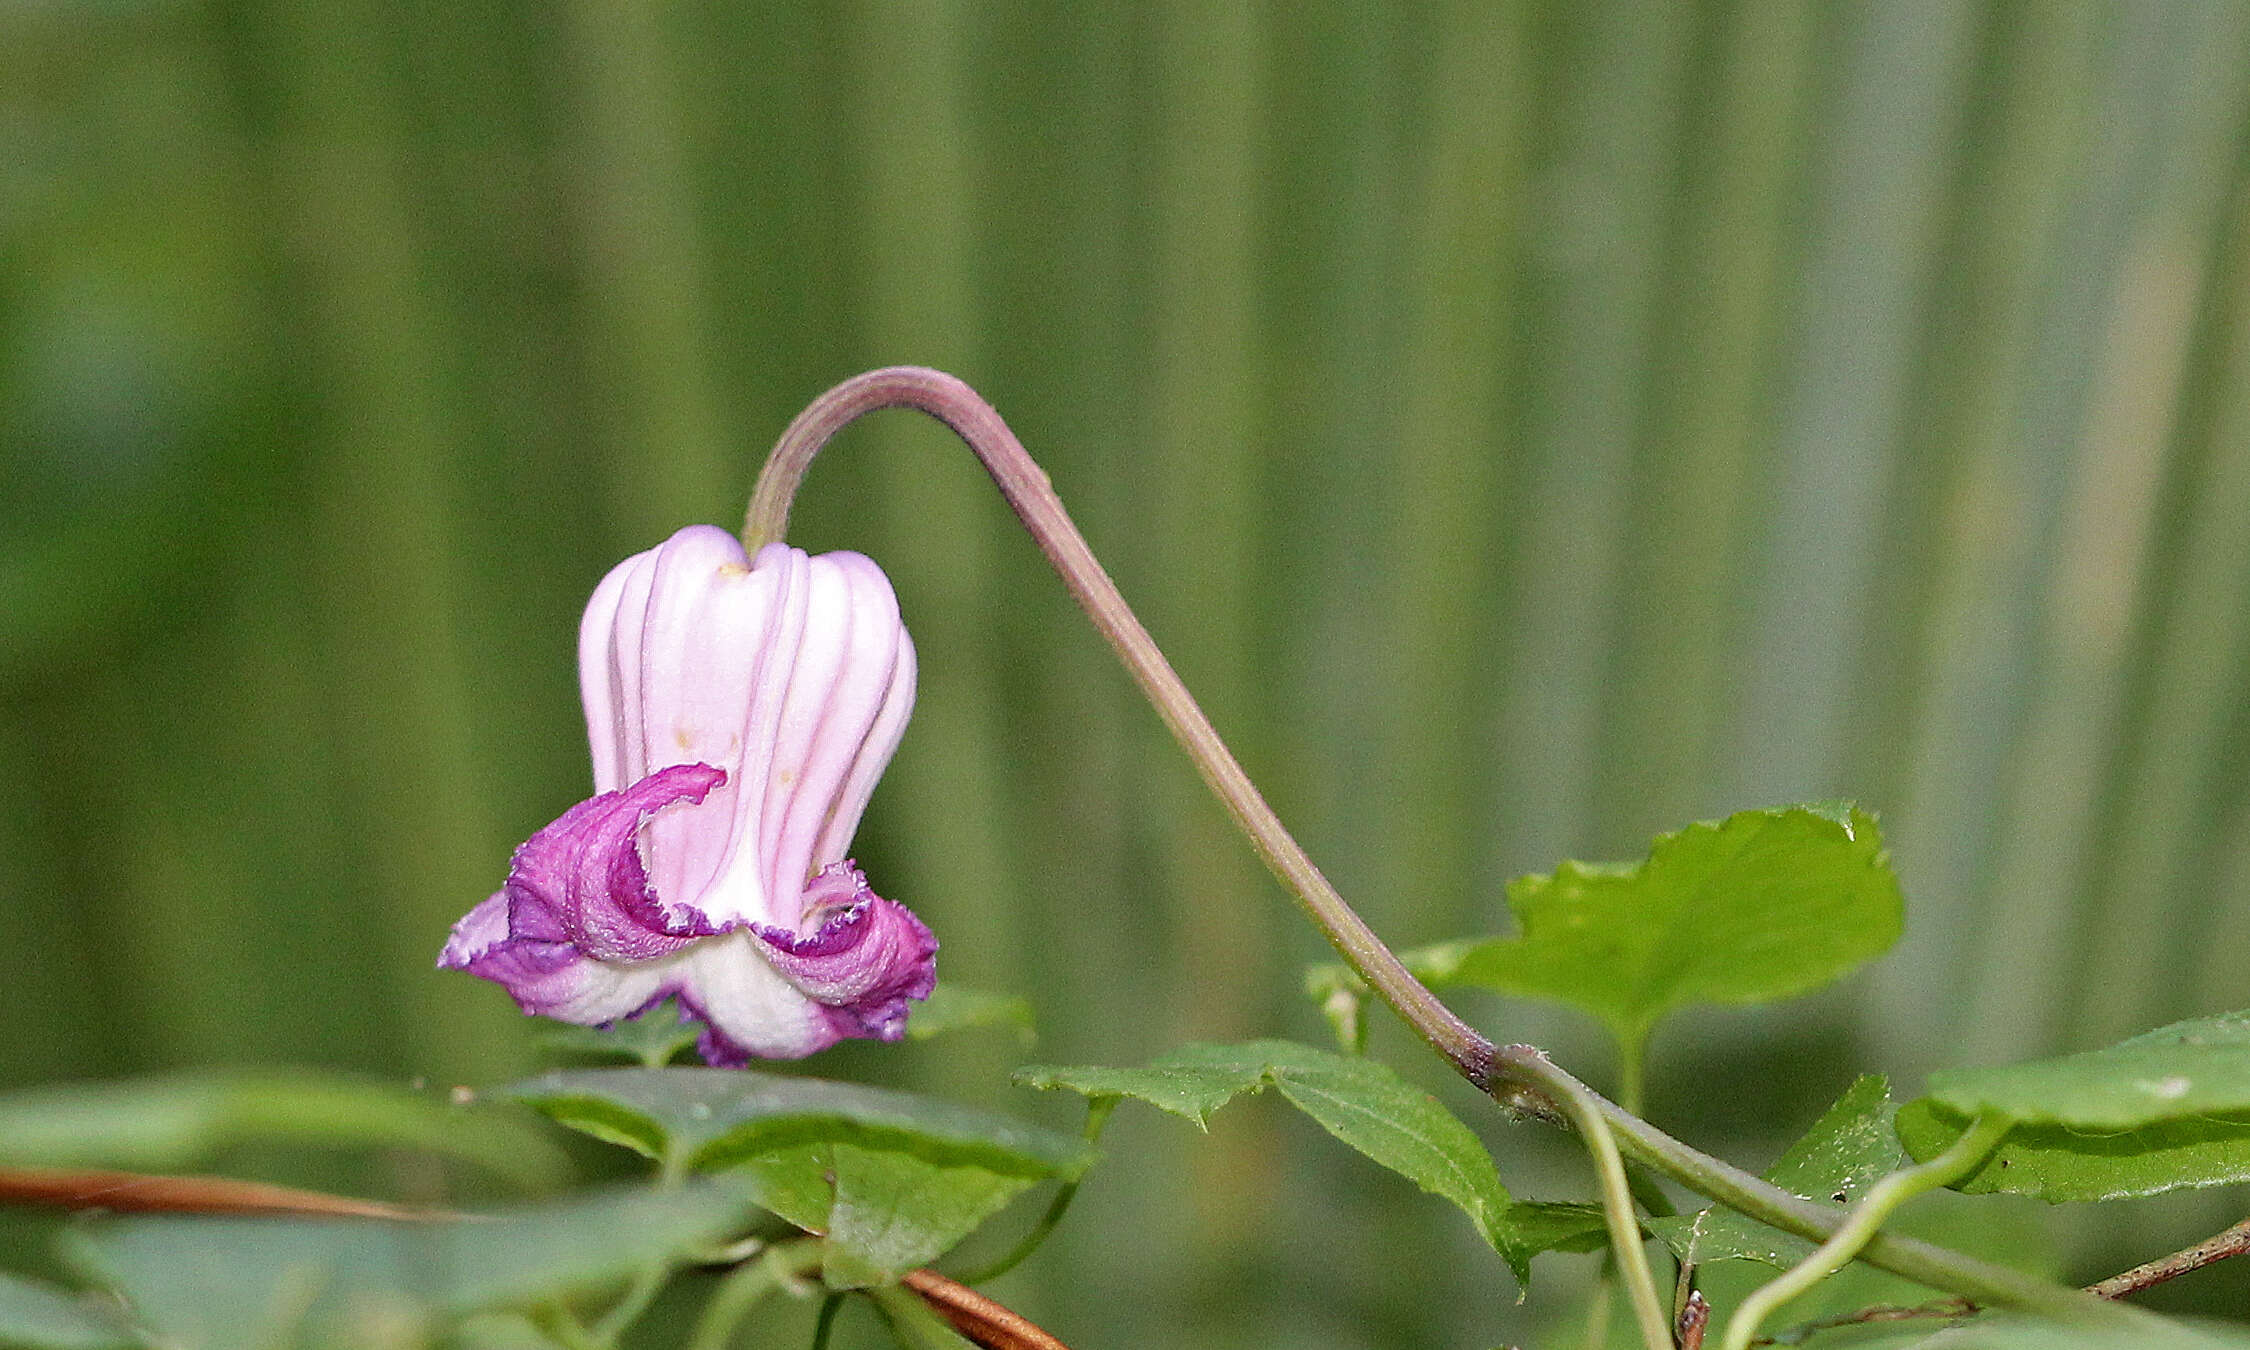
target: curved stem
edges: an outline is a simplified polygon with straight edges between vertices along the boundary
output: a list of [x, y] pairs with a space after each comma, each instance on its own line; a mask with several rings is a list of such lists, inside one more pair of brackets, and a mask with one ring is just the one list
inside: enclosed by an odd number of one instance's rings
[[[1072, 1179], [1061, 1186], [1032, 1230], [1012, 1248], [997, 1259], [981, 1267], [953, 1276], [960, 1284], [972, 1286], [985, 1283], [1011, 1270], [1037, 1250], [1054, 1230], [1068, 1209], [1078, 1190], [1080, 1182]], [[1117, 1097], [1095, 1097], [1087, 1099], [1087, 1113], [1082, 1135], [1089, 1145], [1097, 1143], [1109, 1117], [1121, 1099]]]
[[828, 1350], [834, 1326], [844, 1298], [842, 1294], [832, 1292], [824, 1298], [817, 1316], [811, 1350]]
[[1892, 1173], [1873, 1186], [1836, 1231], [1806, 1259], [1747, 1296], [1729, 1321], [1719, 1350], [1747, 1350], [1760, 1325], [1781, 1305], [1803, 1293], [1851, 1261], [1895, 1211], [1911, 1199], [1944, 1186], [1968, 1173], [1989, 1154], [2014, 1123], [2004, 1116], [1980, 1117], [1954, 1144], [1927, 1162]]
[[1490, 1088], [1492, 1043], [1461, 1020], [1415, 979], [1339, 894], [1282, 824], [1206, 717], [1093, 554], [1037, 464], [993, 409], [959, 378], [922, 367], [892, 367], [855, 376], [820, 396], [784, 431], [754, 487], [743, 534], [750, 551], [783, 536], [791, 501], [812, 458], [838, 430], [869, 411], [908, 406], [941, 420], [968, 444], [1098, 631], [1106, 638], [1254, 848], [1352, 969], [1480, 1090]]
[[645, 1312], [669, 1279], [672, 1269], [669, 1261], [658, 1259], [647, 1262], [635, 1274], [626, 1291], [591, 1329], [592, 1342], [605, 1350], [614, 1350], [624, 1332]]
[[777, 1244], [762, 1251], [730, 1272], [706, 1303], [686, 1343], [687, 1350], [725, 1350], [742, 1318], [769, 1294], [798, 1285], [820, 1269], [821, 1255], [819, 1240], [809, 1238]]
[[[760, 474], [747, 513], [743, 539], [752, 550], [782, 537], [795, 493], [814, 456], [842, 428], [866, 413], [892, 407], [914, 408], [943, 422], [967, 443], [1080, 605], [1106, 639], [1258, 853], [1349, 966], [1416, 1032], [1473, 1084], [1509, 1109], [1559, 1122], [1558, 1102], [1584, 1094], [1622, 1152], [1704, 1195], [1776, 1227], [1821, 1242], [1843, 1222], [1839, 1210], [1812, 1203], [1684, 1144], [1603, 1099], [1531, 1046], [1498, 1046], [1459, 1018], [1412, 975], [1325, 878], [1262, 797], [1099, 564], [1041, 470], [994, 410], [961, 380], [936, 370], [894, 366], [855, 376], [818, 397], [784, 432]], [[2095, 1321], [2130, 1311], [1995, 1265], [1907, 1239], [1877, 1235], [1862, 1254], [1868, 1262], [1940, 1289], [2065, 1320]]]
[[1672, 1350], [1670, 1327], [1653, 1282], [1637, 1214], [1623, 1164], [1613, 1136], [1592, 1096], [1583, 1091], [1566, 1095], [1561, 1099], [1593, 1158], [1601, 1186], [1604, 1214], [1611, 1243], [1647, 1350]]

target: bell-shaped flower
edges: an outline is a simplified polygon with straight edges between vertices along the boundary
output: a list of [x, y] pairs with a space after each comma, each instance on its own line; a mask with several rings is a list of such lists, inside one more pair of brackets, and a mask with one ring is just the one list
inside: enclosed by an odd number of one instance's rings
[[899, 1038], [910, 1001], [933, 987], [935, 939], [907, 908], [877, 896], [846, 856], [858, 820], [903, 731], [914, 698], [915, 658], [887, 578], [871, 560], [849, 551], [815, 556], [770, 543], [752, 561], [729, 533], [698, 525], [617, 566], [596, 589], [581, 626], [581, 677], [597, 791], [517, 849], [505, 887], [458, 922], [439, 963], [501, 982], [526, 1012], [592, 1026], [635, 1014], [671, 995], [707, 1027], [700, 1048], [709, 1063], [740, 1066], [750, 1057], [802, 1057], [846, 1037]]

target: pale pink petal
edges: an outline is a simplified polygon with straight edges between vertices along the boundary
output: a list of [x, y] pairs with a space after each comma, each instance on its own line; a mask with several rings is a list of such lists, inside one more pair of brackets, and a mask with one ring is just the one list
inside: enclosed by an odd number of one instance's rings
[[[892, 746], [875, 744], [870, 735], [883, 717], [898, 665], [904, 632], [890, 585], [873, 563], [858, 554], [834, 553], [812, 559], [811, 611], [776, 744], [761, 846], [766, 860], [769, 895], [793, 897], [820, 868], [839, 858], [817, 858], [814, 851], [842, 805], [844, 792], [864, 765], [879, 774]], [[794, 926], [800, 915], [776, 904], [771, 922]]]
[[898, 1038], [910, 1000], [926, 996], [934, 981], [935, 939], [906, 908], [876, 896], [843, 857], [878, 776], [898, 744], [914, 697], [915, 661], [889, 582], [870, 560], [848, 552], [813, 558], [784, 545], [767, 545], [752, 565], [731, 535], [694, 526], [611, 570], [594, 593], [580, 627], [580, 667], [597, 791], [519, 848], [505, 888], [458, 923], [440, 963], [500, 981], [527, 1011], [590, 1024], [632, 1014], [671, 994], [708, 1026], [702, 1051], [713, 1064], [808, 1054], [845, 1037]]

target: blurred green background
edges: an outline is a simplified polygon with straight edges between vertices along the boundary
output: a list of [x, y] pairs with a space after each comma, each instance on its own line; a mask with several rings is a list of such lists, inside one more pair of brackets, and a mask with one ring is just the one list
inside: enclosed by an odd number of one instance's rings
[[[911, 360], [961, 373], [1007, 414], [1221, 728], [1342, 890], [1401, 945], [1503, 924], [1502, 881], [1569, 856], [1638, 855], [1651, 832], [1746, 805], [1849, 794], [1883, 813], [1910, 900], [1909, 938], [1842, 993], [1766, 1013], [1712, 1013], [1658, 1035], [1650, 1106], [1660, 1123], [1756, 1165], [1863, 1066], [1897, 1073], [2094, 1045], [2161, 1020], [2250, 1005], [2250, 6], [2229, 0], [2128, 3], [647, 4], [626, 0], [0, 0], [0, 1085], [218, 1063], [297, 1062], [487, 1083], [532, 1065], [531, 1029], [496, 988], [430, 968], [449, 922], [498, 884], [511, 846], [588, 790], [573, 657], [578, 607], [607, 566], [692, 521], [736, 522], [764, 447], [810, 395], [863, 367]], [[892, 573], [925, 661], [920, 709], [858, 846], [877, 886], [930, 919], [948, 978], [1033, 999], [1046, 1059], [1128, 1062], [1189, 1038], [1320, 1032], [1294, 985], [1319, 951], [973, 466], [936, 426], [890, 413], [852, 429], [811, 475], [794, 541], [870, 552]], [[1122, 1112], [1104, 1165], [1055, 1244], [997, 1290], [1079, 1346], [1489, 1346], [1567, 1301], [1568, 1273], [1514, 1309], [1512, 1283], [1455, 1216], [1263, 1104], [1223, 1116], [1212, 1138]], [[1013, 1045], [974, 1038], [816, 1059], [815, 1071], [881, 1077], [1070, 1123], [1069, 1109], [1004, 1087]], [[1556, 1141], [1500, 1125], [1385, 1026], [1376, 1041], [1484, 1127], [1518, 1193], [1584, 1194], [1583, 1170]], [[2225, 1197], [2062, 1231], [2085, 1279], [2200, 1234]], [[1496, 1001], [1471, 1011], [1606, 1081], [1606, 1050], [1585, 1026]]]

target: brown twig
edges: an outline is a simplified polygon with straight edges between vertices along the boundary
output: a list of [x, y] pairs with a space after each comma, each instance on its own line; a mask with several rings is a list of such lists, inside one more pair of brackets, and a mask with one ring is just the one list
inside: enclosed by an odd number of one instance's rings
[[2132, 1268], [2087, 1287], [2087, 1292], [2106, 1299], [2118, 1299], [2137, 1293], [2198, 1269], [2250, 1251], [2250, 1218], [2191, 1246]]
[[[2197, 1243], [2085, 1287], [2085, 1292], [2108, 1301], [2127, 1297], [2209, 1265], [2250, 1252], [2250, 1218]], [[1981, 1311], [1976, 1303], [1962, 1299], [1948, 1299], [1911, 1307], [1873, 1306], [1848, 1315], [1810, 1323], [1795, 1330], [1823, 1330], [1841, 1326], [1919, 1318], [1962, 1318]]]
[[26, 1168], [0, 1168], [0, 1203], [33, 1204], [77, 1210], [100, 1209], [127, 1212], [169, 1212], [214, 1215], [292, 1215], [400, 1220], [417, 1220], [457, 1217], [443, 1212], [412, 1210], [380, 1202], [223, 1177], [155, 1175], [101, 1170]]
[[984, 1350], [1069, 1350], [1060, 1340], [1013, 1311], [974, 1290], [927, 1269], [911, 1271], [902, 1280], [965, 1337]]

